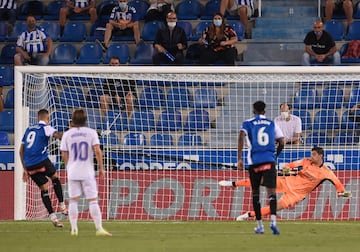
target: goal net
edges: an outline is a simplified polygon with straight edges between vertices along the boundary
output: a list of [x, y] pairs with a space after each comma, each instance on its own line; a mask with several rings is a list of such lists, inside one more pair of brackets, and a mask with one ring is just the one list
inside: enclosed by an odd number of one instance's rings
[[[27, 66], [15, 68], [15, 128], [15, 149], [19, 149], [22, 134], [27, 126], [37, 123], [37, 110], [45, 108], [51, 112], [51, 125], [61, 131], [67, 131], [73, 108], [83, 107], [88, 114], [88, 126], [98, 131], [107, 171], [105, 179], [99, 181], [99, 201], [105, 219], [139, 220], [233, 220], [239, 215], [252, 209], [251, 191], [249, 187], [228, 188], [217, 185], [220, 180], [240, 180], [248, 177], [247, 170], [236, 170], [238, 134], [244, 120], [252, 117], [252, 104], [259, 99], [267, 103], [266, 116], [272, 119], [280, 115], [280, 104], [286, 102], [292, 105], [291, 113], [300, 117], [302, 122], [301, 144], [287, 144], [277, 161], [278, 170], [285, 163], [308, 157], [313, 146], [320, 146], [325, 148], [324, 162], [333, 170], [348, 191], [354, 195], [351, 199], [339, 198], [333, 185], [326, 181], [295, 207], [279, 211], [280, 219], [329, 220], [360, 220], [359, 205], [359, 125], [349, 113], [353, 105], [360, 104], [359, 67], [319, 67], [315, 68], [297, 67], [195, 67], [188, 68], [174, 67], [47, 67]], [[39, 190], [32, 181], [25, 184], [21, 181], [21, 166], [18, 156], [15, 160], [15, 219], [42, 219], [48, 216], [42, 203]], [[59, 141], [51, 140], [49, 148], [51, 158], [59, 172], [67, 202], [66, 171], [59, 152]], [[88, 204], [83, 197], [80, 202], [80, 218], [89, 218]], [[111, 99], [106, 98], [108, 84], [113, 86], [119, 91], [116, 95], [110, 92]], [[55, 207], [58, 203], [50, 185], [49, 189]], [[264, 190], [262, 190], [262, 206], [267, 204]], [[130, 89], [133, 97], [128, 95]]]

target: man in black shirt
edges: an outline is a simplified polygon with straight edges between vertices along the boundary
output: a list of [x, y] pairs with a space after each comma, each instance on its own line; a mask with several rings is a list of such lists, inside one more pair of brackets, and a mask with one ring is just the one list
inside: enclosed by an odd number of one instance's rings
[[313, 23], [313, 31], [309, 32], [306, 36], [304, 40], [305, 46], [305, 52], [302, 58], [302, 65], [309, 66], [311, 65], [326, 64], [340, 65], [340, 55], [337, 50], [336, 45], [334, 40], [330, 34], [324, 30], [324, 26], [322, 21], [318, 20]]

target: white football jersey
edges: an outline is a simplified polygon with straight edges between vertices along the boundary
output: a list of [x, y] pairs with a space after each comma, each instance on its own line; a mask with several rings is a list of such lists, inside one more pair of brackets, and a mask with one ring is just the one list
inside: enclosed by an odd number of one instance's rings
[[64, 133], [61, 141], [60, 150], [63, 151], [67, 151], [69, 154], [69, 158], [68, 163], [66, 167], [67, 171], [67, 176], [69, 180], [81, 180], [96, 176], [95, 175], [94, 166], [94, 155], [93, 146], [100, 144], [97, 132], [93, 129], [86, 127], [73, 127]]

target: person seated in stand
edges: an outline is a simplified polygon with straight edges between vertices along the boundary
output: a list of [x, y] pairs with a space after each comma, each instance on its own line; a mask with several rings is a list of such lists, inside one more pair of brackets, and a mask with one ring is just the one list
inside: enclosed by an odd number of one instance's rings
[[282, 131], [284, 135], [284, 140], [285, 144], [294, 144], [298, 145], [300, 143], [302, 130], [302, 123], [301, 118], [292, 114], [291, 113], [291, 105], [287, 103], [284, 103], [280, 104], [280, 116], [277, 116], [274, 120], [274, 121]]
[[250, 28], [248, 24], [248, 19], [252, 16], [254, 15], [254, 4], [253, 0], [221, 0], [220, 11], [220, 12], [224, 17], [225, 15], [225, 11], [226, 11], [231, 15], [237, 15], [237, 13], [240, 17], [240, 22], [244, 25], [245, 29], [245, 36], [248, 40], [251, 36]]
[[171, 11], [174, 11], [173, 1], [171, 0], [149, 0], [150, 4], [150, 5], [145, 16], [145, 22], [156, 21], [161, 21], [165, 23], [167, 14]]
[[352, 22], [353, 20], [353, 7], [352, 0], [326, 0], [325, 7], [325, 20], [329, 22], [332, 18], [334, 12], [335, 13], [340, 14], [345, 13], [346, 19], [346, 27], [347, 29]]
[[302, 65], [307, 66], [319, 64], [325, 64], [340, 65], [340, 54], [337, 50], [335, 42], [331, 34], [325, 31], [323, 23], [321, 20], [318, 20], [313, 23], [313, 31], [309, 32], [306, 36], [304, 40], [305, 48], [305, 52], [302, 58]]
[[152, 58], [154, 65], [159, 65], [162, 63], [169, 64], [182, 65], [184, 60], [184, 51], [187, 47], [187, 38], [185, 32], [181, 27], [177, 26], [177, 16], [175, 12], [172, 11], [167, 14], [166, 21], [166, 27], [157, 31], [156, 37], [154, 41], [154, 47], [158, 53], [154, 54]]
[[[136, 92], [135, 88], [136, 84], [134, 80], [125, 80], [107, 79], [103, 86], [103, 95], [100, 96], [100, 106], [102, 114], [104, 116], [109, 109], [116, 110], [121, 110], [125, 109], [125, 110], [129, 119], [134, 109], [134, 104], [136, 100]], [[120, 61], [118, 57], [114, 56], [110, 58], [109, 66], [120, 66]]]
[[59, 22], [62, 36], [66, 22], [68, 16], [75, 15], [80, 15], [87, 14], [87, 12], [90, 16], [90, 21], [92, 24], [96, 22], [97, 18], [96, 1], [94, 0], [66, 0], [66, 6], [61, 8], [59, 14]]
[[233, 46], [237, 43], [238, 39], [236, 32], [232, 28], [230, 25], [226, 25], [224, 17], [221, 13], [215, 13], [213, 19], [213, 23], [207, 28], [205, 30], [199, 40], [199, 44], [203, 47], [200, 57], [199, 64], [202, 65], [211, 65], [217, 61], [222, 60], [225, 65], [234, 66], [237, 55], [237, 49]]
[[138, 16], [135, 8], [128, 5], [128, 0], [118, 0], [119, 6], [114, 7], [110, 15], [109, 21], [106, 25], [106, 28], [104, 38], [104, 43], [97, 40], [95, 41], [100, 44], [103, 50], [106, 51], [109, 45], [112, 36], [134, 36], [135, 42], [137, 44], [142, 41], [140, 39], [140, 34]]
[[7, 21], [8, 23], [8, 35], [12, 35], [11, 34], [16, 21], [17, 7], [18, 4], [21, 4], [19, 3], [24, 1], [22, 0], [3, 0], [1, 1], [0, 2], [0, 21]]
[[14, 56], [14, 66], [20, 66], [25, 64], [38, 65], [48, 65], [49, 61], [49, 57], [52, 51], [53, 43], [52, 39], [47, 34], [43, 29], [36, 26], [36, 18], [32, 15], [28, 15], [26, 19], [27, 31], [22, 32], [18, 38], [16, 45], [16, 53]]

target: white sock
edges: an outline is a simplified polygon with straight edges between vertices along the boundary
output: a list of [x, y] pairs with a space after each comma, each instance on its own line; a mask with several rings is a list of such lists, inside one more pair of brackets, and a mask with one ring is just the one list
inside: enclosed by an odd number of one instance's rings
[[77, 228], [78, 214], [78, 201], [71, 201], [70, 199], [69, 204], [69, 220], [71, 225], [71, 229], [74, 230], [79, 228]]
[[271, 215], [271, 223], [274, 225], [276, 225], [276, 215]]
[[98, 230], [102, 229], [102, 218], [100, 208], [97, 201], [96, 200], [94, 201], [90, 201], [89, 204], [89, 208], [90, 214], [94, 222], [97, 231]]
[[263, 227], [263, 223], [262, 220], [257, 220], [257, 226], [260, 227], [258, 228]]

